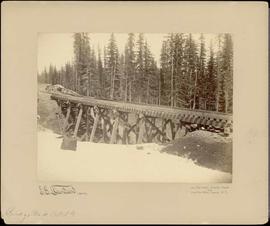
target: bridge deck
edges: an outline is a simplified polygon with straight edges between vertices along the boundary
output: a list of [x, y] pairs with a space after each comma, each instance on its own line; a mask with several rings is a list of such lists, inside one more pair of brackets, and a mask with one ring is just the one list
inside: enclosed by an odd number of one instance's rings
[[51, 95], [51, 99], [62, 101], [68, 101], [72, 103], [80, 103], [87, 106], [96, 106], [102, 108], [116, 110], [118, 111], [142, 114], [146, 116], [155, 117], [166, 119], [177, 120], [181, 120], [182, 122], [202, 124], [203, 125], [210, 125], [220, 127], [224, 127], [226, 123], [232, 124], [232, 115], [219, 112], [208, 111], [202, 110], [192, 110], [180, 108], [171, 107], [156, 105], [136, 104], [132, 103], [118, 102], [114, 101], [97, 99], [90, 97], [78, 97], [70, 95], [62, 94], [57, 94], [55, 93]]

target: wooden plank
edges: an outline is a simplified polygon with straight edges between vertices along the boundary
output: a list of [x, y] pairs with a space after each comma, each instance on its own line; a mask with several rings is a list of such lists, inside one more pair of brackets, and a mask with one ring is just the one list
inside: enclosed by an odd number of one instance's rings
[[90, 142], [94, 142], [93, 141], [97, 127], [99, 121], [100, 115], [99, 117], [99, 113], [97, 113], [95, 118], [93, 127], [91, 132], [90, 141]]
[[80, 123], [82, 115], [83, 110], [81, 107], [77, 118], [77, 119], [74, 131], [74, 137], [77, 137], [77, 135]]

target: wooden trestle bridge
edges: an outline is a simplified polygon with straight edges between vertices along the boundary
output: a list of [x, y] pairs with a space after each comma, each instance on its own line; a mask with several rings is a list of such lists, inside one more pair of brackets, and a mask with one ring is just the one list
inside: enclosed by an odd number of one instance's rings
[[72, 134], [73, 137], [83, 141], [111, 143], [111, 144], [120, 143], [124, 144], [158, 142], [164, 143], [174, 140], [177, 134], [181, 129], [185, 129], [185, 134], [195, 128], [203, 128], [210, 131], [217, 132], [223, 132], [227, 129], [232, 130], [232, 115], [218, 112], [205, 111], [199, 110], [193, 110], [178, 108], [173, 108], [165, 106], [149, 105], [145, 105], [104, 100], [97, 99], [89, 97], [80, 97], [64, 94], [53, 93], [50, 98], [55, 100], [59, 106], [63, 119], [62, 134]]

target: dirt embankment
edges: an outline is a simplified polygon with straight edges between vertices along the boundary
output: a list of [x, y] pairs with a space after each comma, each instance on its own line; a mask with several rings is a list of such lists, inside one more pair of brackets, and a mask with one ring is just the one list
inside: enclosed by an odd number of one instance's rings
[[232, 137], [223, 137], [218, 134], [205, 131], [195, 131], [190, 133], [185, 136], [178, 139], [165, 146], [161, 151], [167, 153], [176, 155], [190, 159], [198, 165], [209, 168], [221, 171], [226, 172], [232, 173]]
[[37, 109], [38, 119], [38, 129], [41, 129], [46, 128], [51, 130], [56, 133], [60, 133], [60, 122], [57, 118], [57, 114], [59, 111], [56, 101], [50, 99], [50, 94], [45, 91], [45, 88], [47, 84], [39, 84], [38, 101]]

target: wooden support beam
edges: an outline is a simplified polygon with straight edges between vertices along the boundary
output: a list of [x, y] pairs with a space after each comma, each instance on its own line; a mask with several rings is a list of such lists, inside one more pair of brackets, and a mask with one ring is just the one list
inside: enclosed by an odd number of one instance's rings
[[[102, 142], [107, 143], [109, 140], [107, 133], [108, 133], [107, 125], [111, 126], [108, 121], [109, 121], [109, 119], [107, 115], [108, 115], [108, 110], [106, 109], [100, 109], [99, 116], [100, 122], [101, 120], [102, 134], [102, 138], [100, 139], [103, 139]], [[110, 131], [110, 128], [109, 129]]]
[[168, 138], [166, 134], [166, 127], [168, 123], [170, 120], [168, 120], [164, 119], [163, 121], [162, 119], [162, 134], [163, 134], [162, 138], [162, 142], [166, 142], [164, 141], [168, 140]]
[[[157, 118], [153, 117], [151, 122], [152, 122], [153, 125], [157, 124], [156, 123], [156, 119]], [[151, 125], [151, 131], [150, 136], [152, 136], [153, 132], [153, 127]]]
[[120, 126], [122, 126], [123, 133], [122, 134], [122, 144], [128, 144], [128, 124], [129, 126], [128, 121], [128, 113], [124, 113], [126, 114], [120, 114], [120, 118], [122, 121], [120, 124]]
[[149, 120], [151, 119], [145, 118], [146, 121], [152, 126], [152, 130], [155, 129], [156, 131], [153, 135], [153, 132], [150, 138], [149, 137], [150, 143], [154, 138], [155, 136], [159, 135], [163, 137], [165, 136], [166, 139], [168, 139], [168, 137], [166, 137], [166, 133], [162, 132], [155, 124], [155, 119], [152, 123], [152, 121]]
[[133, 124], [135, 125], [130, 126], [127, 133], [129, 134], [132, 130], [136, 135], [136, 131], [135, 131], [137, 124]]
[[88, 141], [89, 141], [90, 137], [89, 135], [90, 131], [90, 122], [91, 114], [90, 116], [91, 111], [91, 107], [87, 107], [86, 112], [86, 125], [85, 140]]
[[[171, 119], [170, 121], [170, 126], [171, 128], [172, 140], [176, 139], [175, 138], [176, 132], [175, 125], [172, 121]], [[178, 128], [177, 127], [177, 129], [178, 129]]]
[[57, 101], [58, 107], [58, 109], [56, 113], [55, 112], [58, 123], [58, 125], [60, 133], [61, 134], [63, 135], [63, 125], [61, 121], [62, 121], [62, 105], [61, 101]]
[[76, 123], [74, 131], [74, 137], [77, 137], [77, 135], [80, 123], [82, 115], [83, 110], [84, 109], [80, 108]]
[[106, 125], [107, 127], [106, 120], [105, 122], [104, 118], [102, 118], [102, 127], [103, 137], [103, 141], [105, 144], [108, 140], [107, 131]]
[[127, 132], [127, 128], [124, 128], [123, 130], [122, 143], [123, 144], [128, 144], [128, 137]]
[[90, 138], [90, 142], [94, 142], [93, 141], [97, 127], [97, 124], [98, 126], [100, 116], [99, 113], [96, 113], [96, 118], [95, 116], [94, 124], [92, 129]]
[[139, 132], [137, 142], [139, 144], [141, 144], [143, 140], [143, 136], [145, 131], [145, 124], [144, 126], [145, 122], [144, 118], [141, 118], [139, 122]]
[[[150, 138], [152, 129], [152, 127], [149, 122], [148, 123], [145, 119], [144, 124], [144, 128], [145, 126], [144, 133], [144, 139], [147, 141], [145, 142], [150, 142]], [[148, 118], [151, 122], [152, 118], [149, 118], [149, 117]], [[146, 119], [146, 116], [145, 117]]]
[[110, 143], [111, 144], [115, 144], [117, 136], [117, 132], [119, 121], [118, 122], [119, 118], [117, 116], [114, 122], [111, 136]]
[[68, 124], [68, 120], [70, 116], [71, 109], [70, 105], [67, 110], [67, 112], [64, 123], [62, 131], [63, 131], [63, 136], [65, 134], [67, 125]]
[[148, 141], [146, 142], [152, 142], [152, 141], [154, 137], [153, 131], [156, 130], [154, 126], [152, 125], [155, 125], [156, 119], [157, 118], [152, 117], [147, 119], [151, 122], [148, 122], [149, 125], [148, 130], [149, 131], [147, 137]]

